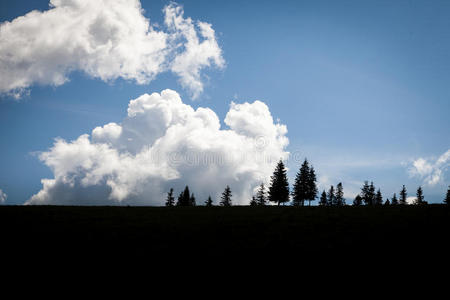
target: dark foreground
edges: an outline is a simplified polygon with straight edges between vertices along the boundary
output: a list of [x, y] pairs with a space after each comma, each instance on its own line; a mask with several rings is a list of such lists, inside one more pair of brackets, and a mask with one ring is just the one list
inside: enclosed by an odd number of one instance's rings
[[283, 256], [298, 257], [302, 255], [332, 257], [363, 257], [440, 256], [447, 257], [450, 222], [448, 207], [439, 205], [420, 206], [331, 208], [309, 207], [300, 208], [288, 207], [208, 207], [80, 207], [32, 206], [0, 207], [1, 249], [4, 258], [12, 255], [31, 256], [60, 256], [94, 257], [98, 255], [117, 257], [190, 258], [234, 256], [245, 257]]

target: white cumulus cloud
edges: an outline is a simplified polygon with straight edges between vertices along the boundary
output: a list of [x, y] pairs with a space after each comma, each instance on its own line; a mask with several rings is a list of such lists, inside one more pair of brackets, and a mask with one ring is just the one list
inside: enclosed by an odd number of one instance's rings
[[5, 193], [0, 189], [0, 204], [1, 204], [5, 203], [7, 198], [7, 194]]
[[431, 185], [435, 185], [443, 181], [444, 177], [444, 174], [450, 165], [450, 149], [436, 159], [419, 158], [413, 161], [412, 165], [409, 169], [410, 176], [415, 176], [423, 179], [426, 184]]
[[222, 129], [218, 116], [210, 109], [201, 107], [196, 109], [183, 103], [178, 93], [171, 90], [165, 90], [160, 93], [145, 94], [129, 102], [127, 115], [121, 123], [110, 123], [94, 129], [91, 135], [85, 134], [72, 141], [57, 139], [49, 151], [41, 153], [40, 158], [53, 172], [54, 179], [42, 179], [43, 189], [29, 199], [28, 204], [115, 204], [160, 205], [164, 203], [165, 193], [172, 187], [179, 193], [187, 184], [196, 195], [198, 203], [202, 203], [210, 195], [217, 200], [227, 184], [232, 188], [234, 204], [248, 203], [254, 188], [263, 181], [267, 184], [276, 162], [281, 158], [286, 159], [289, 154], [284, 150], [288, 143], [286, 126], [274, 122], [267, 105], [260, 101], [240, 104], [232, 103], [224, 121], [227, 127]]
[[171, 71], [179, 76], [182, 86], [189, 89], [194, 99], [204, 90], [200, 71], [204, 68], [214, 66], [221, 68], [225, 63], [213, 29], [210, 24], [184, 17], [182, 7], [176, 4], [170, 4], [164, 8], [165, 28], [155, 28], [145, 16], [139, 0], [50, 0], [50, 9], [46, 11], [32, 11], [11, 21], [0, 24], [0, 93], [7, 93], [19, 97], [24, 93], [29, 92], [28, 88], [34, 84], [58, 86], [69, 80], [69, 75], [72, 71], [80, 70], [92, 77], [107, 81], [112, 81], [118, 78], [133, 80], [139, 84], [147, 84], [162, 72]]

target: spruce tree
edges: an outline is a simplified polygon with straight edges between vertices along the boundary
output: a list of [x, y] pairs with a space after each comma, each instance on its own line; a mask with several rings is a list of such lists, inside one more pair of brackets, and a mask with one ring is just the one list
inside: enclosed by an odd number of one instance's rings
[[289, 201], [289, 186], [286, 173], [286, 169], [281, 159], [277, 165], [273, 174], [271, 177], [271, 185], [268, 192], [269, 196], [269, 201], [274, 202], [280, 205], [280, 203], [284, 203]]
[[328, 192], [327, 197], [327, 206], [332, 206], [336, 205], [336, 198], [335, 194], [334, 187], [332, 184]]
[[353, 206], [361, 206], [363, 201], [362, 197], [359, 195], [358, 195], [354, 198], [353, 202]]
[[416, 193], [417, 199], [416, 197], [415, 204], [417, 205], [421, 205], [425, 203], [424, 200], [423, 191], [420, 185], [419, 188], [418, 188]]
[[222, 194], [220, 204], [222, 206], [232, 206], [232, 202], [231, 198], [232, 196], [230, 187], [227, 185], [223, 193]]
[[175, 205], [175, 198], [173, 196], [173, 188], [171, 188], [167, 195], [165, 206], [169, 206], [170, 207]]
[[391, 205], [397, 205], [399, 204], [396, 196], [396, 193], [394, 193], [392, 198], [391, 201]]
[[213, 202], [211, 198], [211, 196], [209, 196], [207, 200], [205, 202], [205, 206], [209, 207], [213, 206]]
[[384, 204], [385, 206], [389, 206], [390, 205], [390, 201], [389, 198], [387, 198]]
[[311, 201], [313, 201], [316, 199], [318, 191], [316, 182], [317, 182], [315, 171], [312, 165], [310, 168], [308, 179], [308, 185], [307, 183], [308, 188], [308, 191], [306, 199], [309, 201], [309, 206], [311, 205]]
[[450, 186], [449, 186], [446, 194], [446, 198], [444, 199], [444, 203], [448, 205], [450, 205]]
[[336, 195], [335, 193], [335, 198], [336, 206], [344, 206], [345, 204], [345, 198], [343, 197], [344, 195], [342, 182], [337, 185]]
[[308, 198], [309, 188], [309, 184], [310, 170], [308, 161], [305, 159], [299, 171], [296, 176], [294, 184], [292, 193], [293, 199], [293, 205], [296, 206], [304, 206], [304, 201]]
[[406, 205], [407, 203], [407, 191], [405, 185], [403, 185], [402, 190], [400, 192], [400, 197], [399, 204], [402, 205]]
[[361, 189], [361, 195], [360, 193], [361, 198], [365, 205], [370, 205], [370, 187], [367, 180], [366, 182], [365, 180], [363, 187]]
[[380, 189], [378, 189], [376, 194], [375, 197], [375, 202], [374, 200], [375, 205], [381, 205], [383, 204], [383, 200], [382, 195]]
[[185, 189], [180, 195], [177, 200], [177, 206], [188, 206], [192, 205], [190, 192], [188, 186], [186, 186]]
[[257, 205], [261, 206], [265, 206], [267, 203], [267, 199], [266, 192], [265, 188], [264, 183], [260, 183], [262, 184], [260, 185], [256, 195], [256, 199], [255, 200]]
[[369, 201], [370, 205], [372, 205], [376, 204], [375, 201], [376, 200], [375, 197], [376, 193], [375, 195], [375, 187], [373, 183], [372, 181], [369, 187]]
[[189, 201], [189, 205], [192, 206], [196, 206], [196, 199], [193, 193], [192, 193], [190, 198]]
[[327, 195], [324, 189], [323, 191], [320, 198], [319, 202], [319, 206], [326, 206], [327, 204]]
[[257, 206], [258, 204], [258, 203], [255, 196], [252, 196], [252, 200], [250, 202], [250, 206]]

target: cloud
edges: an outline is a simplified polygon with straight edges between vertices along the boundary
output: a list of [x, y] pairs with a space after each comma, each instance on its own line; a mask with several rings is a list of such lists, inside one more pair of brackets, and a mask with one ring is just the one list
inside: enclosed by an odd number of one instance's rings
[[121, 123], [110, 123], [94, 129], [91, 135], [85, 134], [70, 142], [58, 138], [48, 152], [41, 153], [39, 158], [53, 171], [54, 179], [42, 179], [43, 189], [29, 199], [28, 204], [116, 204], [163, 205], [165, 194], [172, 186], [179, 193], [187, 184], [196, 195], [200, 204], [210, 195], [217, 200], [226, 185], [232, 188], [234, 204], [248, 203], [254, 188], [263, 181], [267, 184], [276, 162], [281, 158], [286, 159], [289, 154], [284, 150], [288, 143], [286, 126], [274, 122], [267, 105], [260, 101], [240, 104], [232, 103], [224, 121], [228, 128], [221, 128], [218, 116], [210, 109], [201, 107], [195, 110], [190, 106], [183, 103], [178, 93], [171, 90], [165, 90], [160, 93], [145, 94], [129, 102], [127, 115]]
[[5, 203], [7, 198], [7, 194], [5, 193], [0, 189], [0, 204], [1, 204]]
[[435, 185], [443, 181], [444, 177], [444, 174], [450, 165], [450, 149], [449, 149], [437, 159], [433, 159], [431, 158], [427, 159], [423, 158], [419, 158], [413, 161], [412, 165], [408, 170], [410, 175], [416, 177], [423, 179], [425, 184], [431, 185]]
[[35, 84], [58, 86], [68, 82], [71, 71], [80, 70], [92, 77], [108, 82], [121, 78], [134, 81], [138, 84], [147, 84], [162, 72], [171, 71], [179, 76], [182, 86], [188, 89], [195, 99], [204, 90], [200, 71], [204, 68], [214, 66], [221, 68], [225, 63], [213, 29], [211, 24], [184, 18], [183, 7], [173, 3], [164, 8], [165, 28], [161, 29], [154, 27], [145, 16], [139, 0], [50, 0], [50, 9], [46, 11], [32, 11], [9, 22], [5, 22], [0, 25], [0, 93], [13, 95], [17, 98], [28, 92], [29, 87]]

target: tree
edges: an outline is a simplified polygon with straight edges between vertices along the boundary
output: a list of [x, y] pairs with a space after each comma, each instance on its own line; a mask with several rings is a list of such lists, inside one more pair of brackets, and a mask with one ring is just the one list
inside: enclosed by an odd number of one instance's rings
[[444, 198], [444, 203], [448, 205], [450, 205], [450, 187], [449, 185], [447, 192], [445, 200]]
[[190, 198], [189, 199], [189, 205], [192, 206], [196, 206], [196, 199], [194, 195], [194, 193], [192, 193]]
[[232, 206], [232, 202], [231, 198], [232, 196], [230, 187], [227, 185], [223, 193], [222, 194], [220, 204], [222, 206]]
[[363, 201], [365, 205], [367, 205], [371, 204], [370, 201], [370, 187], [367, 180], [366, 182], [365, 180], [363, 187], [361, 189], [361, 194], [360, 194]]
[[277, 165], [273, 174], [271, 177], [271, 185], [268, 192], [269, 196], [269, 201], [274, 202], [280, 205], [280, 203], [284, 203], [289, 201], [289, 184], [287, 179], [286, 170], [282, 160], [280, 160]]
[[327, 194], [327, 206], [334, 206], [336, 204], [336, 200], [335, 200], [336, 198], [334, 188], [332, 184]]
[[420, 205], [425, 204], [424, 200], [423, 191], [420, 185], [419, 188], [418, 188], [416, 193], [417, 199], [416, 197], [415, 203], [416, 205]]
[[354, 198], [353, 202], [353, 206], [358, 206], [362, 205], [363, 200], [361, 196], [359, 195], [358, 195]]
[[250, 202], [250, 206], [257, 206], [258, 204], [258, 203], [255, 196], [252, 196], [252, 200]]
[[304, 201], [306, 200], [308, 192], [308, 188], [309, 172], [310, 172], [309, 165], [307, 160], [306, 158], [301, 166], [299, 171], [296, 176], [294, 184], [292, 193], [293, 199], [293, 205], [296, 206], [304, 206]]
[[399, 204], [395, 193], [394, 193], [392, 198], [391, 201], [391, 205], [398, 205]]
[[315, 171], [312, 165], [310, 168], [308, 179], [308, 191], [306, 199], [307, 200], [309, 201], [309, 206], [311, 205], [311, 201], [313, 201], [316, 199], [318, 191], [316, 183], [317, 181]]
[[267, 198], [265, 188], [264, 183], [260, 183], [262, 184], [260, 185], [256, 195], [256, 199], [255, 200], [257, 205], [261, 206], [265, 206], [267, 202]]
[[167, 195], [165, 206], [174, 206], [175, 204], [175, 198], [173, 196], [173, 188], [171, 188]]
[[319, 202], [319, 206], [326, 206], [327, 204], [327, 195], [324, 189], [323, 191], [320, 198]]
[[211, 196], [209, 196], [207, 200], [205, 202], [205, 206], [210, 207], [212, 207], [213, 206], [213, 202], [211, 198]]
[[385, 206], [389, 206], [390, 205], [390, 201], [388, 197], [384, 203]]
[[336, 206], [344, 206], [345, 204], [345, 198], [343, 197], [344, 195], [342, 182], [337, 185], [337, 189], [335, 194], [335, 198]]
[[404, 184], [400, 193], [400, 197], [399, 204], [402, 205], [406, 205], [407, 203], [407, 191], [405, 186]]
[[[186, 186], [184, 190], [179, 196], [177, 200], [177, 206], [190, 206], [193, 204], [188, 186]], [[194, 200], [195, 202], [195, 197]]]
[[378, 189], [374, 199], [374, 204], [377, 205], [381, 205], [383, 204], [383, 200], [382, 195], [380, 189]]

